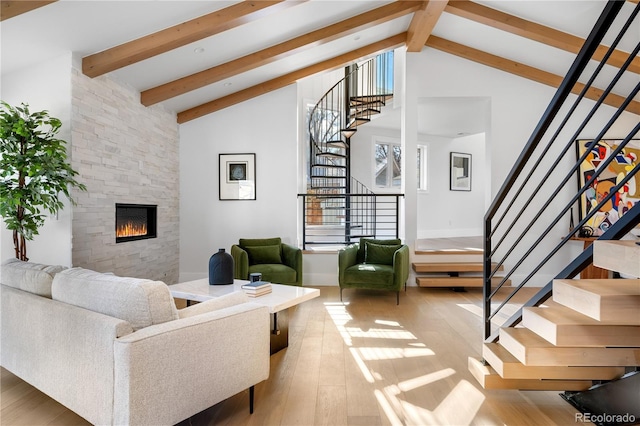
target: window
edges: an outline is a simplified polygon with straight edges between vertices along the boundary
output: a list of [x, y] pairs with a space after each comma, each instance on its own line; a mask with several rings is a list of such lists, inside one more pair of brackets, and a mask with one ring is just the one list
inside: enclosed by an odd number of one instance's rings
[[[396, 142], [384, 141], [377, 139], [375, 145], [375, 186], [383, 188], [397, 188], [401, 186], [402, 182], [402, 175], [401, 162], [402, 154], [400, 144]], [[417, 169], [417, 189], [420, 191], [427, 191], [427, 147], [421, 145], [417, 147], [416, 163]]]
[[401, 165], [401, 148], [399, 144], [395, 143], [381, 143], [377, 142], [375, 145], [375, 185], [378, 187], [392, 188], [393, 187], [400, 187], [402, 182], [401, 179], [402, 174]]
[[417, 187], [418, 191], [428, 191], [427, 168], [427, 147], [419, 145], [417, 149]]

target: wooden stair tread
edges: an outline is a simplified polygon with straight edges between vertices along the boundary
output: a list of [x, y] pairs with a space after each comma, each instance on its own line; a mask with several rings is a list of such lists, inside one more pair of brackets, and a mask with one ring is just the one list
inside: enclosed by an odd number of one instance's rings
[[352, 96], [350, 99], [350, 103], [352, 106], [365, 104], [376, 103], [382, 103], [383, 106], [385, 102], [393, 97], [393, 94], [382, 94], [380, 95], [366, 95]]
[[566, 283], [589, 292], [604, 296], [640, 296], [640, 279], [583, 279], [575, 280], [565, 279], [563, 280], [554, 280], [554, 283], [559, 282]]
[[627, 324], [640, 325], [640, 279], [581, 279], [579, 280], [554, 280], [553, 287], [553, 300], [558, 303], [597, 320], [609, 322], [623, 321]]
[[[453, 272], [482, 272], [484, 265], [482, 262], [414, 262], [412, 265], [413, 270], [418, 273], [435, 272], [442, 272], [446, 273]], [[502, 264], [498, 270], [504, 270], [504, 266]], [[492, 264], [493, 270], [498, 264]]]
[[521, 327], [514, 328], [501, 328], [499, 332], [499, 343], [504, 347], [517, 359], [525, 365], [550, 366], [635, 366], [640, 365], [640, 348], [616, 348], [594, 347], [561, 347], [555, 346], [529, 329]]
[[475, 249], [471, 248], [467, 249], [459, 249], [454, 248], [450, 249], [415, 249], [414, 252], [417, 255], [479, 255], [483, 255], [483, 249]]
[[596, 240], [593, 245], [593, 264], [598, 267], [626, 274], [635, 277], [640, 277], [640, 246], [633, 241], [629, 240], [603, 241]]
[[596, 347], [604, 346], [611, 347], [640, 347], [640, 326], [626, 324], [622, 321], [612, 322], [605, 322], [599, 321], [561, 305], [553, 304], [553, 306], [545, 307], [523, 307], [523, 314], [522, 325], [556, 346], [573, 346]]
[[[482, 277], [469, 277], [465, 276], [461, 277], [452, 277], [448, 276], [444, 277], [428, 276], [418, 276], [416, 279], [416, 283], [421, 287], [483, 287], [484, 281]], [[503, 278], [493, 278], [492, 281], [493, 285], [497, 286]], [[502, 285], [507, 286], [511, 286], [511, 280], [508, 280]]]
[[530, 379], [579, 380], [611, 380], [621, 377], [625, 372], [625, 367], [591, 367], [569, 366], [525, 366], [506, 349], [498, 343], [488, 343], [483, 345], [483, 357], [502, 378], [509, 379]]
[[471, 373], [484, 389], [508, 389], [531, 390], [573, 391], [583, 391], [589, 389], [593, 383], [589, 380], [584, 380], [580, 381], [527, 379], [503, 379], [492, 367], [483, 365], [482, 361], [472, 357], [468, 357], [468, 368]]

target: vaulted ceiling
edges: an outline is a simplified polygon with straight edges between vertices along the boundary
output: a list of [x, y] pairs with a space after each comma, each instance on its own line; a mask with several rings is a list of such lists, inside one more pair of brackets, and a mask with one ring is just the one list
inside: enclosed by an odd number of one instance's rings
[[[93, 79], [108, 73], [139, 91], [141, 103], [148, 106], [161, 103], [178, 114], [178, 122], [183, 123], [293, 83], [309, 76], [335, 69], [385, 50], [405, 45], [409, 52], [435, 49], [552, 86], [559, 84], [606, 3], [602, 0], [506, 1], [433, 0], [429, 1], [342, 0], [166, 1], [1, 1], [1, 73], [12, 73], [67, 52], [82, 60], [82, 72]], [[640, 38], [640, 29], [620, 43], [620, 48], [608, 62], [609, 74], [622, 64]], [[635, 84], [640, 73], [640, 59], [636, 57], [631, 69], [633, 81], [621, 81], [620, 85]], [[628, 110], [640, 115], [640, 102], [635, 101]], [[606, 102], [616, 106], [621, 100], [610, 95]], [[624, 5], [630, 11], [640, 0], [633, 0]], [[599, 93], [595, 87], [587, 96], [594, 98]]]

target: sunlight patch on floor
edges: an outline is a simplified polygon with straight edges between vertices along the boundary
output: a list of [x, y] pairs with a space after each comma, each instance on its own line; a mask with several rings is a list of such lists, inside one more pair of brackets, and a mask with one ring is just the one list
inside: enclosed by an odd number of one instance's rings
[[473, 304], [457, 304], [457, 306], [468, 311], [469, 312], [481, 318], [483, 317], [483, 308], [479, 306], [477, 306]]
[[397, 417], [396, 410], [390, 404], [388, 400], [385, 396], [382, 391], [375, 389], [374, 394], [383, 411], [387, 417], [391, 425], [402, 425], [404, 424], [398, 416]]
[[375, 380], [371, 372], [364, 362], [364, 361], [359, 355], [357, 348], [350, 348], [351, 355], [352, 355], [356, 363], [360, 369], [366, 381], [374, 384]]
[[[416, 424], [470, 424], [485, 400], [484, 395], [466, 380], [460, 380], [450, 392], [446, 395], [435, 409], [431, 410], [406, 401], [407, 392], [432, 392], [429, 385], [456, 376], [456, 371], [451, 368], [445, 368], [402, 381], [395, 384], [389, 384], [389, 378], [382, 375], [379, 371], [386, 371], [378, 367], [385, 364], [370, 364], [377, 362], [393, 362], [399, 360], [420, 357], [435, 356], [434, 352], [397, 321], [383, 320], [373, 320], [368, 324], [355, 321], [347, 310], [347, 305], [340, 303], [331, 304], [326, 303], [326, 310], [341, 335], [365, 381], [376, 386], [374, 394], [382, 411], [391, 425]], [[471, 304], [462, 304], [457, 306], [481, 316], [481, 309]], [[380, 346], [357, 346], [358, 342], [372, 343], [371, 339], [380, 339]]]
[[358, 350], [361, 356], [365, 360], [386, 360], [419, 357], [436, 355], [433, 351], [427, 348], [400, 348], [378, 347], [359, 347]]
[[383, 320], [375, 320], [375, 322], [376, 324], [389, 326], [396, 327], [400, 327], [400, 325], [399, 323], [395, 321]]
[[407, 392], [415, 389], [435, 382], [443, 379], [447, 377], [451, 376], [457, 372], [451, 368], [447, 368], [442, 370], [429, 374], [403, 381], [398, 384], [398, 389], [403, 392]]
[[405, 340], [414, 340], [417, 338], [411, 332], [398, 330], [393, 330], [377, 328], [373, 329], [363, 330], [361, 328], [353, 327], [345, 327], [345, 331], [348, 332], [351, 337], [364, 338], [396, 339]]
[[402, 408], [406, 424], [419, 424], [458, 425], [467, 425], [472, 423], [485, 398], [483, 394], [470, 383], [465, 380], [461, 380], [440, 404], [432, 411], [405, 401], [400, 401]]

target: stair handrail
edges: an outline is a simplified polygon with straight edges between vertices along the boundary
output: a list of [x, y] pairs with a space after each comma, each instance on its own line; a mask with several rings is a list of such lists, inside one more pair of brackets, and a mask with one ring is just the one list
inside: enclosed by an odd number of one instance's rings
[[[492, 283], [496, 273], [523, 239], [531, 226], [536, 222], [578, 169], [594, 145], [600, 141], [640, 90], [640, 83], [632, 90], [621, 105], [555, 190], [553, 195], [543, 205], [519, 236], [512, 236], [512, 230], [547, 179], [557, 168], [574, 141], [585, 127], [638, 53], [640, 43], [629, 55], [627, 60], [600, 98], [557, 157], [536, 188], [506, 230], [502, 230], [502, 236], [497, 245], [492, 246], [492, 238], [498, 238], [497, 231], [511, 209], [538, 167], [562, 131], [614, 49], [637, 15], [640, 5], [637, 5], [594, 73], [587, 83], [541, 154], [527, 174], [525, 170], [530, 165], [532, 158], [575, 86], [597, 48], [619, 13], [623, 3], [611, 0], [606, 5], [571, 67], [490, 206], [485, 216], [483, 316], [484, 320], [484, 337], [486, 341], [497, 341], [497, 333], [492, 334], [491, 321], [513, 297], [575, 234], [575, 229], [570, 231], [546, 256], [496, 309], [492, 310], [492, 300], [510, 277], [549, 234], [555, 225], [572, 207], [582, 195], [622, 150], [640, 129], [640, 123], [627, 135], [609, 157], [599, 166], [597, 170], [561, 210], [525, 253], [505, 275], [493, 290]], [[640, 221], [640, 203], [637, 203], [605, 232], [599, 239], [618, 239]], [[631, 179], [640, 171], [640, 160], [631, 171], [610, 190], [608, 194], [580, 220], [576, 229], [580, 229], [592, 217]], [[571, 278], [591, 263], [592, 251], [592, 247], [583, 252], [558, 274], [555, 278]], [[537, 306], [550, 296], [552, 282], [548, 282], [525, 306]], [[497, 263], [493, 258], [507, 238], [515, 238], [515, 242]], [[502, 326], [513, 326], [521, 320], [521, 308]], [[520, 178], [521, 185], [509, 202], [507, 198]], [[492, 222], [500, 210], [502, 215], [494, 226]]]
[[[315, 119], [318, 113], [318, 109], [322, 109], [322, 105], [333, 105], [337, 106], [336, 113], [334, 120], [338, 119], [339, 125], [336, 127], [338, 132], [347, 127], [346, 117], [348, 116], [343, 109], [347, 107], [348, 100], [344, 99], [344, 91], [343, 86], [349, 82], [364, 80], [356, 78], [364, 70], [371, 70], [371, 75], [368, 81], [373, 83], [373, 71], [375, 66], [382, 57], [386, 57], [390, 52], [386, 52], [380, 54], [361, 63], [353, 64], [352, 69], [346, 75], [323, 94], [319, 101], [315, 104], [310, 113], [308, 127], [310, 138], [310, 151], [311, 155], [310, 162], [311, 168], [315, 164], [314, 161], [318, 158], [313, 153], [320, 152], [326, 152], [327, 149], [326, 142], [331, 141], [330, 137], [336, 137], [335, 133], [329, 133], [330, 127], [327, 127], [322, 138], [318, 138], [313, 126], [319, 123]], [[383, 97], [391, 94], [384, 91], [378, 94], [375, 88], [376, 93], [367, 93], [367, 95], [378, 96]], [[330, 164], [337, 164], [333, 159], [326, 159]], [[364, 95], [364, 93], [359, 93], [356, 95]], [[386, 74], [383, 79], [386, 81]]]
[[561, 108], [581, 74], [588, 64], [593, 54], [599, 46], [602, 39], [624, 3], [613, 0], [609, 0], [595, 25], [562, 82], [522, 151], [493, 200], [485, 216], [485, 221], [490, 220], [497, 212], [499, 206], [504, 200], [522, 171], [527, 162]]

